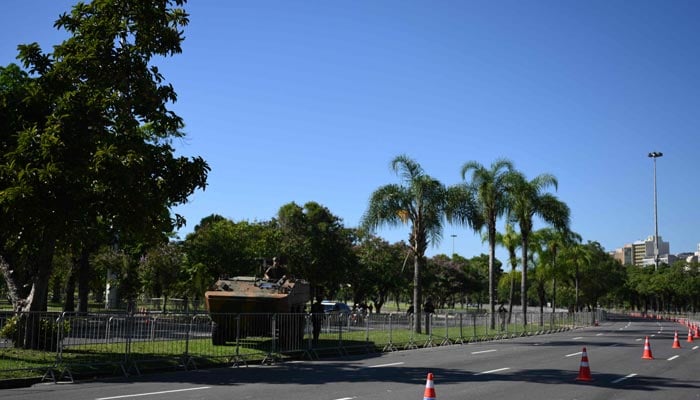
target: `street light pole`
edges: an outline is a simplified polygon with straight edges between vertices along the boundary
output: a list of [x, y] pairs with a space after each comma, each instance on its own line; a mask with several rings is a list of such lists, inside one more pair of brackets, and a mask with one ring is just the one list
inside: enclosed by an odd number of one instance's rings
[[656, 159], [663, 156], [663, 153], [659, 152], [650, 152], [647, 156], [653, 159], [654, 169], [654, 209], [655, 227], [654, 246], [655, 244], [654, 253], [655, 271], [658, 270], [659, 264], [659, 256], [658, 233], [658, 224], [657, 201], [657, 195], [656, 172]]
[[455, 234], [453, 234], [451, 235], [452, 239], [452, 256], [454, 256], [455, 252], [455, 239], [457, 235]]

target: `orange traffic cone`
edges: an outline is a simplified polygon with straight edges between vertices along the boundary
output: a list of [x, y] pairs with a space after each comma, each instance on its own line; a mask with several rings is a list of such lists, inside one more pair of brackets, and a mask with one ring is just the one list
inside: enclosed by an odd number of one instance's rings
[[651, 354], [650, 344], [648, 336], [647, 336], [645, 340], [644, 346], [644, 350], [643, 354], [642, 359], [649, 359], [649, 360], [653, 359], [652, 352]]
[[687, 342], [691, 343], [693, 342], [693, 338], [691, 329], [689, 327], [688, 333]]
[[679, 332], [675, 331], [673, 344], [672, 347], [673, 348], [681, 348], [681, 346], [678, 337], [678, 333]]
[[433, 379], [433, 375], [432, 373], [428, 373], [424, 392], [424, 396], [423, 400], [435, 400], [436, 398]]
[[587, 354], [585, 346], [582, 351], [582, 355], [579, 372], [578, 377], [575, 379], [578, 381], [593, 381], [591, 374]]
[[700, 338], [700, 329], [698, 329], [698, 325], [696, 324], [694, 324], [694, 331], [695, 333], [693, 337], [696, 338]]

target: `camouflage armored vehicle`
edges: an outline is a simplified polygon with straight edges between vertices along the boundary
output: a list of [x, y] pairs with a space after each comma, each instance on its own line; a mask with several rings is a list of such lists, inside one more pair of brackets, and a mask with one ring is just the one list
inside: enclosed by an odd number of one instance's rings
[[287, 277], [277, 280], [266, 280], [254, 277], [220, 278], [205, 295], [205, 304], [212, 320], [212, 344], [222, 345], [237, 338], [252, 336], [272, 337], [272, 314], [276, 315], [275, 332], [281, 343], [291, 344], [299, 342], [303, 339], [305, 305], [310, 298], [310, 286], [306, 281]]

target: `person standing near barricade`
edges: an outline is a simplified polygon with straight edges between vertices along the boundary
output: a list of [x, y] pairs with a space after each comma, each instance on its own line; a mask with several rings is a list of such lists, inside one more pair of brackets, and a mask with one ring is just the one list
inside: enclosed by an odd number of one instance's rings
[[321, 295], [316, 297], [316, 302], [312, 304], [311, 309], [311, 315], [313, 334], [313, 344], [315, 347], [318, 343], [319, 338], [322, 324], [324, 317], [324, 308], [322, 304], [322, 299]]
[[501, 331], [505, 331], [506, 316], [507, 312], [506, 308], [504, 307], [504, 303], [501, 303], [498, 312], [500, 320], [500, 329]]
[[435, 312], [435, 308], [431, 298], [429, 297], [428, 297], [424, 305], [423, 311], [425, 312], [426, 326], [426, 334], [430, 334], [431, 326], [431, 317], [434, 312]]

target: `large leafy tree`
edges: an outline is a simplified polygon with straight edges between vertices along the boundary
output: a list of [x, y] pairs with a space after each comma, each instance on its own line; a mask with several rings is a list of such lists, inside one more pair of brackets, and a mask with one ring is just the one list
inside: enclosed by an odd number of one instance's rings
[[168, 242], [155, 247], [149, 250], [139, 261], [140, 273], [140, 279], [143, 287], [152, 297], [163, 297], [162, 311], [166, 312], [168, 298], [178, 294], [179, 289], [178, 284], [183, 278], [184, 254], [182, 250], [182, 246], [178, 243]]
[[426, 275], [426, 280], [432, 284], [425, 285], [436, 306], [439, 308], [445, 307], [454, 308], [454, 304], [466, 297], [465, 294], [469, 292], [474, 286], [468, 274], [468, 263], [463, 259], [459, 260], [442, 254], [434, 256], [428, 260], [426, 271], [430, 273]]
[[496, 301], [495, 290], [497, 281], [495, 277], [495, 250], [497, 242], [497, 220], [507, 212], [509, 203], [508, 201], [509, 189], [508, 183], [513, 172], [513, 165], [511, 161], [504, 159], [498, 159], [488, 168], [475, 161], [471, 161], [464, 164], [461, 169], [461, 175], [463, 180], [470, 176], [465, 188], [472, 194], [471, 198], [475, 198], [476, 212], [471, 214], [476, 216], [471, 219], [471, 224], [476, 229], [486, 229], [486, 236], [489, 246], [489, 285], [490, 325], [491, 329], [495, 329], [495, 317], [496, 313], [495, 306]]
[[389, 294], [397, 292], [410, 281], [403, 272], [403, 263], [407, 249], [405, 242], [391, 244], [381, 238], [371, 234], [358, 231], [358, 241], [354, 249], [359, 267], [348, 271], [349, 283], [352, 289], [354, 302], [357, 304], [366, 299], [372, 300], [378, 314], [386, 302]]
[[584, 245], [590, 255], [591, 262], [580, 271], [580, 280], [579, 284], [581, 290], [583, 303], [590, 309], [595, 309], [600, 299], [613, 291], [624, 283], [624, 271], [622, 265], [606, 252], [598, 242], [590, 241]]
[[[558, 181], [552, 174], [541, 174], [529, 181], [522, 173], [515, 173], [510, 176], [510, 198], [509, 213], [510, 219], [518, 224], [521, 238], [521, 259], [523, 264], [521, 280], [522, 311], [526, 315], [527, 309], [527, 287], [528, 255], [530, 236], [533, 231], [533, 225], [536, 217], [560, 230], [568, 229], [570, 216], [570, 212], [568, 206], [546, 190], [550, 187], [558, 188]], [[527, 325], [527, 319], [523, 318], [524, 324]]]
[[2, 98], [14, 100], [0, 102], [0, 114], [14, 116], [4, 124], [1, 138], [0, 181], [1, 265], [17, 310], [44, 311], [52, 258], [57, 244], [78, 246], [97, 231], [121, 242], [156, 241], [184, 221], [180, 216], [170, 217], [170, 207], [186, 202], [192, 191], [205, 186], [208, 166], [202, 158], [175, 157], [172, 139], [182, 136], [183, 120], [167, 108], [177, 97], [174, 88], [167, 83], [152, 60], [181, 53], [182, 29], [189, 21], [182, 7], [184, 0], [104, 0], [77, 4], [71, 11], [60, 16], [54, 26], [69, 32], [69, 38], [53, 47], [53, 53], [44, 53], [37, 43], [19, 46], [19, 59], [30, 75], [11, 69], [13, 86], [0, 89]]
[[357, 265], [355, 255], [352, 251], [355, 237], [352, 231], [344, 227], [340, 218], [331, 213], [329, 209], [315, 202], [306, 202], [303, 207], [293, 202], [284, 205], [279, 209], [276, 221], [280, 234], [280, 249], [282, 258], [288, 265], [290, 272], [298, 277], [307, 279], [315, 289], [325, 288], [329, 295], [333, 295], [346, 278], [348, 270]]
[[202, 278], [207, 282], [205, 287], [212, 284], [220, 276], [254, 275], [262, 276], [261, 267], [264, 259], [270, 259], [279, 252], [279, 229], [271, 222], [252, 222], [244, 221], [237, 222], [215, 215], [203, 219], [193, 232], [187, 235], [184, 243], [184, 247], [189, 267], [190, 275], [194, 283]]
[[491, 270], [491, 265], [493, 265], [494, 279], [498, 282], [501, 278], [502, 272], [502, 262], [496, 258], [491, 264], [490, 256], [482, 253], [467, 260], [469, 267], [467, 272], [470, 281], [476, 283], [474, 287], [475, 293], [472, 300], [478, 302], [480, 305], [485, 303], [489, 299], [488, 292], [489, 271]]
[[421, 333], [421, 308], [422, 300], [421, 271], [426, 265], [425, 253], [429, 243], [435, 244], [439, 242], [441, 238], [446, 208], [447, 190], [443, 184], [425, 173], [422, 167], [417, 162], [405, 155], [401, 155], [394, 158], [390, 164], [391, 168], [402, 180], [402, 184], [390, 184], [379, 187], [371, 195], [367, 209], [362, 218], [362, 226], [371, 232], [381, 226], [395, 227], [406, 224], [410, 224], [409, 243], [414, 263], [413, 286], [413, 303], [415, 307], [414, 317], [416, 321], [414, 325], [417, 333]]
[[574, 290], [574, 303], [573, 308], [577, 313], [580, 309], [579, 295], [580, 295], [581, 270], [587, 269], [594, 261], [594, 256], [591, 252], [589, 247], [581, 243], [577, 243], [567, 247], [562, 251], [562, 264], [567, 271]]

